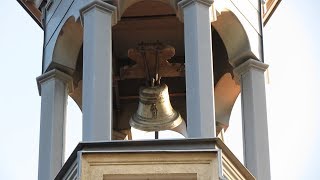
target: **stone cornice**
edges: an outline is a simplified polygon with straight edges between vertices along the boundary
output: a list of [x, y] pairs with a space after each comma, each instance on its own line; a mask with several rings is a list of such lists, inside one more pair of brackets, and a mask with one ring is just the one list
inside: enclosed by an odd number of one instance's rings
[[[157, 153], [200, 153], [204, 152], [217, 153], [218, 157], [218, 168], [222, 171], [222, 166], [229, 169], [233, 167], [239, 170], [237, 173], [241, 173], [246, 179], [255, 179], [250, 173], [244, 166], [236, 157], [229, 148], [225, 145], [221, 139], [217, 138], [211, 138], [193, 139], [181, 139], [159, 140], [156, 141], [152, 140], [148, 141], [144, 140], [140, 141], [139, 140], [131, 141], [110, 141], [102, 142], [104, 141], [88, 142], [80, 142], [77, 146], [64, 164], [60, 171], [56, 176], [55, 180], [59, 180], [66, 176], [70, 172], [72, 172], [72, 170], [79, 169], [77, 166], [80, 161], [80, 159], [83, 154], [102, 153]], [[221, 176], [219, 179], [226, 179]], [[231, 169], [230, 173], [234, 173]], [[222, 172], [218, 173], [222, 175]]]
[[253, 68], [259, 70], [263, 72], [269, 67], [269, 65], [257, 60], [252, 59], [248, 59], [248, 60], [244, 62], [238, 66], [234, 68], [233, 72], [235, 76], [236, 80], [236, 82], [240, 82], [240, 77], [251, 69]]
[[96, 8], [103, 12], [107, 13], [112, 14], [112, 25], [115, 25], [117, 22], [117, 14], [116, 7], [108, 3], [104, 2], [100, 0], [95, 0], [86, 5], [82, 8], [80, 10], [80, 14], [81, 24], [83, 25], [84, 22], [83, 15], [91, 10]]
[[47, 72], [36, 78], [38, 87], [39, 94], [41, 97], [41, 84], [48, 81], [49, 80], [53, 79], [51, 78], [56, 78], [62, 81], [67, 84], [68, 92], [68, 93], [72, 93], [73, 91], [73, 78], [69, 75], [63, 72], [56, 69], [54, 69]]

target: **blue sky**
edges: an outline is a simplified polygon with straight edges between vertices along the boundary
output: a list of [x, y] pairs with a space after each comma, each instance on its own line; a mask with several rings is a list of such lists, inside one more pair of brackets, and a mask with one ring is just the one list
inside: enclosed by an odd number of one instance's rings
[[276, 179], [304, 179], [313, 180], [320, 179], [319, 167], [320, 155], [317, 153], [320, 152], [320, 131], [318, 130], [320, 117], [320, 98], [319, 94], [320, 86], [320, 75], [319, 71], [320, 63], [318, 58], [320, 54], [320, 37], [319, 33], [320, 27], [319, 21], [320, 13], [317, 9], [320, 5], [319, 2], [310, 0], [302, 1], [293, 0], [291, 1], [283, 1], [280, 5], [278, 10], [265, 29], [265, 61], [270, 64], [270, 83], [267, 88], [268, 98], [268, 110], [269, 124], [271, 159], [272, 170]]
[[[295, 0], [287, 1], [283, 0], [275, 14], [264, 29], [265, 57], [265, 62], [270, 65], [269, 72], [270, 83], [266, 85], [267, 89], [271, 167], [272, 179], [278, 180], [283, 179], [298, 180], [302, 179], [315, 180], [320, 179], [319, 167], [320, 155], [320, 133], [318, 129], [320, 125], [320, 98], [319, 94], [320, 78], [319, 63], [320, 51], [320, 23], [318, 19], [320, 15], [320, 2], [308, 0], [302, 1]], [[39, 27], [20, 6], [15, 0], [2, 0], [0, 4], [0, 20], [1, 24], [0, 33], [0, 80], [1, 84], [0, 93], [0, 152], [2, 156], [0, 164], [0, 179], [16, 180], [21, 179], [37, 179], [38, 149], [40, 118], [40, 98], [38, 94], [35, 78], [41, 74], [43, 32]], [[81, 114], [72, 100], [68, 101], [67, 147], [66, 154], [68, 155], [80, 139], [81, 125]], [[240, 105], [238, 100], [233, 113], [230, 128], [226, 134], [228, 138], [227, 145], [241, 158], [239, 130], [241, 126], [239, 117]]]

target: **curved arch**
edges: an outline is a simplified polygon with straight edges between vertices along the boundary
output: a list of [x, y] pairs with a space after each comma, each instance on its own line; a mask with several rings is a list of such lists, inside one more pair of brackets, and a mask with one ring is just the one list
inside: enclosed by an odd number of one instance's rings
[[[137, 3], [144, 1], [147, 1], [145, 0], [130, 0], [122, 1], [124, 0], [119, 0], [117, 4], [119, 16], [120, 19], [121, 17], [127, 9]], [[176, 10], [177, 9], [176, 6], [176, 1], [174, 0], [153, 0], [151, 1], [156, 1], [164, 3], [170, 6], [174, 9]], [[146, 0], [149, 1], [151, 0]]]
[[230, 64], [235, 67], [236, 66], [240, 64], [246, 59], [253, 56], [252, 51], [251, 53], [251, 48], [249, 39], [245, 29], [242, 25], [242, 24], [233, 12], [227, 9], [223, 9], [217, 19], [217, 20], [212, 23], [213, 26], [217, 31], [222, 39], [227, 50], [228, 55]]
[[77, 60], [80, 49], [82, 45], [83, 39], [83, 29], [80, 23], [76, 21], [74, 16], [71, 16], [66, 20], [64, 24], [60, 30], [59, 34], [54, 46], [52, 57], [53, 64], [51, 64], [49, 69], [53, 68], [58, 66], [60, 70], [61, 69], [71, 74], [73, 73], [76, 67]]
[[240, 92], [240, 87], [233, 79], [231, 74], [229, 73], [225, 73], [220, 79], [216, 85], [214, 94], [215, 98], [215, 116], [217, 123], [222, 127], [217, 127], [220, 131], [222, 128], [226, 129], [229, 125], [230, 116], [234, 105], [237, 98]]

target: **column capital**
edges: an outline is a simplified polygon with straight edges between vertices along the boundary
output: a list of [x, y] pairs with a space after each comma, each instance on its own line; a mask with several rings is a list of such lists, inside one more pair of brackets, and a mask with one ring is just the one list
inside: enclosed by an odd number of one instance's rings
[[212, 9], [209, 9], [209, 11], [213, 11], [209, 14], [211, 14], [210, 21], [212, 21], [216, 20], [216, 17], [214, 8], [212, 6], [212, 5], [214, 1], [212, 0], [181, 0], [177, 3], [178, 7], [178, 17], [181, 22], [185, 21], [184, 20], [184, 13], [183, 9], [188, 6], [193, 4], [198, 3], [202, 4], [208, 7], [208, 8], [212, 7]]
[[269, 67], [269, 65], [262, 62], [258, 60], [250, 59], [249, 59], [246, 61], [234, 68], [233, 72], [237, 82], [239, 83], [241, 76], [242, 75], [249, 71], [249, 70], [253, 68], [259, 70], [263, 72]]
[[117, 23], [117, 10], [116, 12], [117, 7], [110, 4], [102, 1], [100, 0], [94, 0], [80, 9], [80, 16], [81, 24], [83, 25], [84, 20], [83, 16], [88, 12], [89, 12], [94, 9], [97, 9], [105, 13], [108, 13], [112, 15], [112, 25], [118, 24]]
[[187, 7], [187, 6], [192, 4], [195, 3], [200, 3], [209, 7], [213, 4], [214, 1], [212, 0], [182, 0], [178, 2], [178, 7], [182, 9], [183, 8]]
[[56, 78], [62, 81], [67, 84], [68, 92], [68, 93], [72, 93], [73, 91], [73, 78], [69, 75], [61, 71], [56, 69], [53, 69], [49, 71], [36, 78], [37, 82], [37, 84], [40, 97], [41, 95], [41, 84], [47, 81], [53, 79], [51, 78]]

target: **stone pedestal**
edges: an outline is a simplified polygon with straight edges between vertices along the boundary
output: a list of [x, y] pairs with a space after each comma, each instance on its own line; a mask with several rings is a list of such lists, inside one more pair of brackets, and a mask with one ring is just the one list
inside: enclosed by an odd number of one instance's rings
[[56, 178], [56, 180], [64, 179], [95, 180], [142, 180], [146, 179], [153, 180], [166, 180], [170, 179], [185, 180], [220, 180], [224, 179], [235, 180], [254, 180], [254, 178], [240, 162], [235, 157], [228, 148], [224, 145], [220, 139], [198, 139], [176, 140], [140, 141], [117, 141], [94, 143], [80, 143], [74, 151]]

